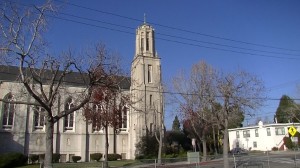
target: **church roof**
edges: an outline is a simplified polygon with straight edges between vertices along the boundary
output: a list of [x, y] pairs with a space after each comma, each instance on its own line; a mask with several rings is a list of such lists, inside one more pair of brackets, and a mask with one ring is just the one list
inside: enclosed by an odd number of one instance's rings
[[[20, 67], [12, 66], [0, 65], [0, 81], [19, 81], [20, 75], [19, 70], [18, 68]], [[84, 85], [81, 74], [78, 72], [73, 72], [65, 76], [64, 81], [65, 84], [72, 86], [82, 86]], [[129, 90], [131, 83], [131, 79], [130, 77], [122, 76], [117, 76], [120, 88], [123, 89]], [[86, 75], [85, 73], [84, 75]], [[50, 74], [50, 71], [49, 72]]]

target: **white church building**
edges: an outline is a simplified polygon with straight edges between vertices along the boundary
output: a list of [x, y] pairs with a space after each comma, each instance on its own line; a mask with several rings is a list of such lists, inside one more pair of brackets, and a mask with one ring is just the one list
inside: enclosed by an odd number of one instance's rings
[[[109, 153], [116, 153], [121, 155], [123, 159], [134, 159], [137, 153], [136, 146], [142, 136], [146, 134], [146, 129], [151, 133], [162, 123], [164, 111], [163, 107], [163, 103], [161, 71], [161, 62], [156, 52], [155, 48], [154, 29], [149, 24], [145, 23], [138, 27], [136, 31], [135, 52], [131, 67], [131, 76], [126, 78], [121, 81], [121, 87], [125, 95], [130, 93], [132, 101], [137, 101], [133, 105], [126, 110], [122, 112], [122, 127], [117, 134], [113, 129], [109, 129]], [[27, 155], [32, 154], [41, 154], [45, 153], [45, 137], [44, 120], [39, 114], [34, 112], [33, 107], [29, 105], [19, 104], [13, 104], [6, 102], [0, 101], [0, 153], [13, 152], [20, 152]], [[60, 162], [71, 161], [72, 155], [81, 156], [81, 161], [89, 161], [90, 154], [95, 153], [104, 153], [105, 149], [105, 138], [103, 130], [93, 128], [92, 124], [87, 123], [82, 114], [82, 110], [78, 110], [74, 114], [67, 116], [70, 118], [63, 118], [56, 123], [54, 129], [53, 149], [55, 153], [61, 154]], [[17, 81], [18, 75], [18, 71], [17, 67], [9, 66], [0, 66], [0, 98], [8, 101], [13, 100], [17, 101], [20, 93], [18, 89], [23, 86]], [[73, 102], [74, 97], [67, 96], [67, 94], [61, 93], [60, 99], [57, 100], [58, 107], [62, 110], [66, 108], [66, 104]], [[69, 92], [76, 92], [84, 87], [77, 83], [72, 82], [72, 79], [66, 79], [65, 86]]]

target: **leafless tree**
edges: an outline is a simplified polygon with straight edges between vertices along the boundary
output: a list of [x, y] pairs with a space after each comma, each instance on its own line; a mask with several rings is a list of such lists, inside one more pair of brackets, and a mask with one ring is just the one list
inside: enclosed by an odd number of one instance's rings
[[206, 142], [207, 134], [206, 130], [216, 126], [223, 131], [223, 147], [224, 167], [228, 168], [228, 129], [230, 125], [229, 123], [237, 123], [237, 121], [241, 121], [246, 114], [250, 114], [251, 110], [255, 109], [261, 105], [264, 99], [262, 97], [264, 90], [262, 82], [248, 73], [240, 71], [235, 73], [222, 74], [216, 71], [213, 67], [209, 66], [204, 62], [201, 62], [193, 66], [190, 77], [186, 78], [182, 75], [176, 78], [175, 79], [173, 84], [176, 91], [180, 93], [180, 96], [178, 100], [180, 107], [180, 111], [183, 112], [183, 115], [190, 123], [191, 128], [194, 128], [195, 137], [197, 137], [203, 142], [203, 154], [205, 159], [206, 153]]
[[205, 160], [207, 155], [207, 150], [206, 146], [207, 136], [208, 132], [211, 127], [213, 121], [212, 113], [210, 112], [211, 106], [211, 102], [213, 102], [215, 97], [216, 80], [217, 74], [215, 70], [204, 62], [203, 61], [196, 64], [192, 67], [191, 73], [188, 78], [187, 75], [180, 75], [173, 79], [173, 84], [176, 91], [182, 93], [178, 101], [180, 104], [180, 110], [185, 120], [190, 122], [190, 125], [198, 141], [198, 142], [202, 141], [203, 157]]
[[99, 85], [95, 85], [92, 89], [92, 94], [89, 103], [85, 105], [84, 109], [83, 114], [88, 122], [92, 124], [93, 129], [96, 130], [104, 129], [105, 133], [105, 167], [108, 167], [108, 151], [109, 147], [108, 136], [108, 129], [111, 127], [115, 131], [114, 134], [119, 130], [122, 126], [121, 126], [124, 121], [122, 117], [122, 113], [127, 113], [127, 109], [130, 104], [128, 95], [123, 94], [121, 89], [121, 84], [125, 77], [121, 77], [121, 71], [118, 64], [116, 62], [116, 57], [108, 53], [106, 49], [103, 45], [99, 45], [96, 50], [99, 61], [104, 59], [109, 60], [104, 66], [102, 61], [100, 61], [95, 71], [95, 76], [102, 76], [106, 79], [104, 83], [99, 83]]
[[223, 131], [223, 148], [224, 168], [229, 168], [228, 155], [228, 130], [229, 122], [233, 120], [242, 112], [244, 115], [252, 113], [252, 110], [254, 110], [261, 106], [264, 100], [263, 98], [264, 88], [262, 81], [256, 77], [246, 72], [240, 71], [240, 72], [225, 74], [219, 76], [217, 88], [218, 92], [217, 102], [220, 103], [221, 107], [220, 111], [216, 112], [220, 125]]
[[[105, 64], [100, 64], [96, 65], [90, 64], [84, 66], [79, 64], [77, 60], [75, 60], [72, 52], [63, 53], [59, 58], [54, 57], [47, 53], [45, 48], [46, 44], [43, 38], [43, 34], [47, 27], [47, 15], [55, 12], [53, 4], [49, 1], [40, 6], [34, 6], [30, 7], [26, 6], [22, 7], [15, 3], [6, 1], [1, 3], [0, 29], [1, 27], [0, 42], [1, 57], [5, 60], [8, 65], [17, 65], [19, 70], [19, 81], [26, 90], [32, 101], [26, 102], [14, 102], [21, 104], [41, 106], [46, 113], [45, 116], [46, 147], [44, 165], [45, 168], [52, 168], [53, 136], [54, 124], [64, 117], [78, 110], [88, 103], [91, 95], [93, 86], [106, 80], [107, 75], [104, 74], [99, 76], [96, 68]], [[72, 107], [59, 112], [57, 102], [60, 96], [60, 92], [67, 89], [67, 84], [72, 78], [73, 82], [77, 82], [82, 86], [75, 92], [69, 92], [75, 94], [76, 100]], [[106, 61], [104, 56], [101, 61]]]

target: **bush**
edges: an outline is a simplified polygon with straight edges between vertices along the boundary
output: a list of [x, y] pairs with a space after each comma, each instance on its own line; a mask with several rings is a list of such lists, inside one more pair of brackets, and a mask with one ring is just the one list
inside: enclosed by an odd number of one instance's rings
[[5, 154], [1, 154], [0, 157], [0, 168], [6, 168], [22, 166], [26, 165], [26, 163], [28, 159], [29, 158], [21, 153], [7, 153]]
[[74, 163], [77, 163], [77, 161], [81, 160], [81, 156], [72, 156], [72, 159]]
[[270, 150], [274, 151], [278, 151], [278, 147], [274, 147]]
[[42, 162], [45, 158], [45, 154], [39, 154], [39, 161]]
[[39, 155], [35, 154], [31, 154], [30, 153], [29, 158], [31, 162], [32, 163], [36, 163], [39, 159]]
[[53, 163], [58, 163], [60, 158], [60, 154], [56, 153], [53, 153], [52, 158]]
[[294, 147], [293, 143], [289, 137], [284, 137], [283, 140], [285, 145], [288, 149], [292, 149]]
[[95, 161], [99, 162], [102, 157], [102, 154], [100, 153], [94, 153], [90, 154], [90, 156], [91, 160], [95, 160]]
[[108, 154], [108, 159], [107, 157], [108, 161], [114, 161], [120, 159], [121, 159], [121, 155], [119, 154]]

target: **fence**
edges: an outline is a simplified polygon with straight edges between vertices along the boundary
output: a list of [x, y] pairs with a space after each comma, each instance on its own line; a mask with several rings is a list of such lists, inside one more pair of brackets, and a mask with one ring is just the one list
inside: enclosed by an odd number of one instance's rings
[[[201, 161], [203, 161], [202, 157], [192, 157], [186, 158], [188, 157], [184, 157], [180, 158], [162, 158], [160, 164], [158, 159], [145, 159], [139, 160], [139, 163], [133, 167], [138, 168], [199, 168], [200, 166]], [[212, 160], [222, 158], [222, 155], [210, 155], [206, 157], [206, 160]]]
[[278, 153], [277, 153], [273, 151], [271, 155], [269, 154], [271, 153], [267, 152], [263, 155], [259, 154], [260, 155], [234, 155], [232, 156], [233, 162], [233, 168], [272, 168], [276, 167], [295, 168], [300, 168], [300, 152], [298, 151], [293, 151], [283, 152], [286, 154], [282, 155], [281, 155], [279, 150]]

